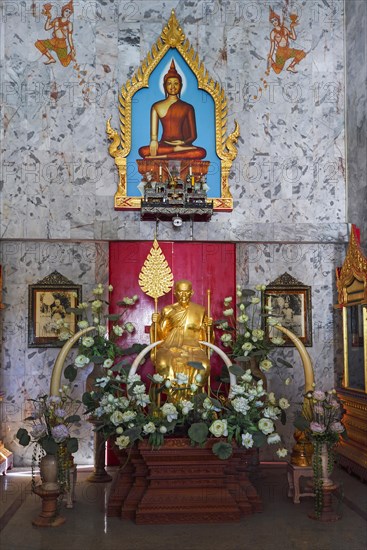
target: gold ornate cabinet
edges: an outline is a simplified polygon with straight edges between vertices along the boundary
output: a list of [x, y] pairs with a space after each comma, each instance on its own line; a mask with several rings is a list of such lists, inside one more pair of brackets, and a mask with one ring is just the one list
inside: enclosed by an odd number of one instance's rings
[[367, 259], [360, 248], [357, 229], [353, 225], [346, 258], [342, 267], [338, 269], [336, 273], [338, 296], [338, 303], [337, 308], [341, 309], [343, 317], [344, 371], [342, 386], [337, 392], [343, 401], [346, 410], [345, 423], [349, 439], [341, 442], [338, 448], [338, 456], [340, 464], [363, 479], [367, 480]]

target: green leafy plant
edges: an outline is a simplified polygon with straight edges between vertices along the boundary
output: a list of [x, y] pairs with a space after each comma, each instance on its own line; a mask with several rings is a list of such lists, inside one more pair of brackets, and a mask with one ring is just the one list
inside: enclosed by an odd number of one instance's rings
[[[103, 365], [107, 368], [115, 362], [118, 357], [122, 364], [129, 362], [126, 358], [141, 351], [145, 346], [140, 344], [135, 344], [129, 347], [125, 348], [120, 345], [121, 338], [133, 333], [135, 329], [134, 324], [125, 319], [131, 307], [134, 307], [138, 299], [137, 295], [126, 297], [115, 304], [121, 308], [121, 312], [116, 314], [108, 314], [109, 301], [103, 295], [110, 294], [113, 290], [112, 284], [105, 288], [100, 282], [93, 291], [90, 299], [79, 304], [77, 308], [72, 308], [68, 310], [78, 316], [77, 326], [79, 330], [90, 328], [95, 329], [84, 336], [79, 340], [78, 352], [73, 364], [69, 364], [64, 371], [64, 376], [71, 382], [76, 379], [78, 369], [90, 364]], [[58, 323], [59, 340], [67, 340], [73, 336], [67, 324], [61, 319]]]

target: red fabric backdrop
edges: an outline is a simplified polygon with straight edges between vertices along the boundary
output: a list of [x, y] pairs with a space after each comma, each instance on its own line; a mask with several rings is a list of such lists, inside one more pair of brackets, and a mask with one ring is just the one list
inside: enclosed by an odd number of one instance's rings
[[[186, 278], [192, 282], [194, 293], [192, 301], [207, 306], [207, 290], [211, 289], [211, 315], [214, 320], [222, 318], [223, 300], [227, 296], [235, 296], [236, 272], [235, 244], [214, 243], [158, 242], [172, 271], [175, 281]], [[110, 242], [109, 264], [110, 282], [114, 289], [112, 293], [110, 312], [117, 313], [122, 310], [113, 304], [127, 296], [138, 295], [139, 300], [125, 319], [135, 323], [136, 331], [130, 336], [121, 340], [121, 344], [142, 343], [149, 343], [149, 337], [148, 328], [151, 323], [151, 317], [154, 310], [154, 300], [144, 294], [138, 283], [139, 274], [152, 246], [152, 241], [146, 242]], [[158, 300], [158, 311], [164, 306], [174, 302], [173, 290]], [[217, 356], [213, 355], [212, 360], [212, 381], [221, 369], [221, 362]], [[149, 361], [142, 368], [140, 374], [144, 375], [154, 369]], [[111, 456], [107, 463], [112, 464]]]

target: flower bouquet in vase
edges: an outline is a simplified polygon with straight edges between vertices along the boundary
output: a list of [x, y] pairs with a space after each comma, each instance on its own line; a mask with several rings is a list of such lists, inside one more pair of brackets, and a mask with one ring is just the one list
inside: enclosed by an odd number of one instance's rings
[[306, 399], [310, 400], [307, 410], [311, 411], [308, 419], [301, 415], [296, 419], [295, 426], [299, 429], [306, 431], [308, 437], [312, 443], [313, 447], [313, 456], [312, 461], [314, 476], [314, 482], [315, 502], [314, 513], [309, 516], [314, 519], [318, 519], [322, 521], [333, 521], [339, 519], [339, 515], [333, 512], [331, 505], [331, 499], [332, 491], [336, 489], [336, 486], [330, 478], [334, 465], [335, 454], [335, 449], [341, 437], [346, 438], [347, 436], [346, 430], [342, 422], [344, 411], [342, 403], [337, 396], [335, 389], [325, 391], [316, 389], [306, 394]]

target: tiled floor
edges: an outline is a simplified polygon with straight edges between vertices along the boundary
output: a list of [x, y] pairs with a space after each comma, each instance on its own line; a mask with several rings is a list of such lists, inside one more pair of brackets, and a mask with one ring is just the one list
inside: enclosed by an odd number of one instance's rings
[[104, 510], [110, 484], [91, 484], [85, 480], [89, 472], [84, 469], [78, 469], [77, 501], [73, 510], [63, 509], [62, 514], [66, 519], [66, 523], [58, 528], [34, 528], [31, 523], [40, 510], [40, 498], [31, 493], [30, 471], [16, 470], [1, 478], [0, 527], [0, 547], [9, 550], [90, 550], [94, 549], [107, 550], [205, 550], [209, 549], [228, 550], [241, 550], [253, 548], [257, 550], [367, 550], [367, 486], [338, 468], [334, 470], [333, 479], [340, 482], [342, 501], [334, 501], [335, 506], [342, 515], [342, 519], [333, 523], [323, 523], [309, 519], [307, 514], [312, 511], [313, 503], [312, 497], [306, 497], [296, 506], [288, 496], [285, 468], [269, 468], [264, 465], [254, 482], [263, 499], [264, 512], [244, 518], [240, 523], [205, 525], [138, 526], [128, 521], [105, 517]]

